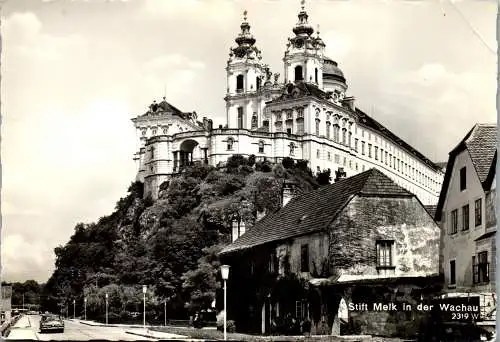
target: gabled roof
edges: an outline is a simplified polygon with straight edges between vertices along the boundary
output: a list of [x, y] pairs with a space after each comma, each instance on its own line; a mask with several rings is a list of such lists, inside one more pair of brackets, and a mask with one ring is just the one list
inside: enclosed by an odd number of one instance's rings
[[398, 185], [380, 171], [376, 169], [371, 169], [349, 178], [343, 179], [335, 183], [307, 193], [294, 198], [284, 207], [275, 213], [267, 215], [233, 243], [225, 248], [220, 254], [226, 254], [250, 248], [275, 241], [284, 240], [294, 237], [326, 229], [332, 221], [350, 201], [355, 195], [368, 196], [410, 197], [415, 196]]
[[446, 198], [456, 156], [467, 149], [479, 179], [485, 191], [489, 190], [495, 174], [497, 153], [497, 128], [496, 124], [476, 124], [467, 134], [461, 142], [450, 152], [439, 200], [436, 211], [435, 220], [438, 221], [441, 219], [441, 213]]

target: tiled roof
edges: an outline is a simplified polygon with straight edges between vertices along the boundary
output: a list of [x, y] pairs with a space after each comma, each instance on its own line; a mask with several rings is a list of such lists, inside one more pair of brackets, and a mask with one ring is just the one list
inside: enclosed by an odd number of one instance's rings
[[467, 134], [457, 146], [450, 152], [439, 200], [435, 215], [435, 220], [440, 222], [444, 202], [447, 196], [447, 192], [453, 169], [454, 162], [457, 155], [464, 150], [468, 151], [477, 174], [482, 184], [484, 190], [489, 190], [496, 168], [497, 142], [497, 128], [496, 124], [476, 124]]
[[429, 166], [434, 169], [438, 170], [442, 168], [440, 167], [427, 158], [421, 153], [397, 136], [387, 128], [377, 121], [362, 111], [356, 108], [356, 114], [358, 115], [359, 121], [362, 125], [367, 126], [383, 135], [392, 140], [395, 144], [399, 144], [400, 146], [420, 159]]
[[474, 166], [479, 178], [482, 183], [486, 180], [497, 148], [497, 129], [496, 125], [490, 124], [477, 124], [472, 131], [472, 133], [465, 142]]
[[220, 254], [225, 254], [253, 247], [271, 242], [311, 233], [327, 228], [329, 224], [352, 198], [356, 195], [389, 196], [413, 196], [410, 192], [399, 186], [384, 174], [376, 169], [371, 169], [349, 178], [343, 179], [335, 183], [307, 193], [294, 198], [284, 207], [277, 212], [266, 216], [233, 243], [225, 248]]

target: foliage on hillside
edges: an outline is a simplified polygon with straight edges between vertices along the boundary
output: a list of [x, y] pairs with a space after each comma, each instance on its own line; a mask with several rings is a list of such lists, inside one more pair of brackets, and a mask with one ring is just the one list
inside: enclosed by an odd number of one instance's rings
[[123, 315], [127, 312], [141, 312], [142, 296], [141, 286], [148, 285], [147, 297], [148, 309], [159, 317], [166, 301], [168, 317], [185, 318], [193, 311], [210, 306], [220, 282], [218, 271], [219, 266], [217, 252], [230, 241], [230, 222], [236, 219], [243, 220], [249, 228], [254, 224], [258, 212], [273, 212], [281, 207], [281, 190], [283, 178], [295, 181], [299, 192], [307, 192], [329, 182], [329, 174], [322, 173], [315, 179], [305, 161], [296, 162], [286, 157], [281, 165], [272, 165], [267, 161], [255, 163], [255, 157], [246, 158], [236, 155], [228, 160], [225, 170], [203, 165], [197, 165], [184, 169], [182, 174], [161, 185], [159, 199], [155, 201], [144, 195], [143, 185], [139, 182], [132, 183], [126, 196], [118, 201], [114, 212], [95, 223], [76, 225], [73, 234], [67, 244], [56, 248], [56, 269], [44, 288], [43, 303], [45, 309], [57, 312], [68, 310], [71, 314], [74, 299], [77, 304], [77, 315], [83, 315], [83, 298], [87, 297], [87, 317], [92, 318], [102, 318], [105, 308], [105, 293], [109, 296], [109, 311], [117, 315]]

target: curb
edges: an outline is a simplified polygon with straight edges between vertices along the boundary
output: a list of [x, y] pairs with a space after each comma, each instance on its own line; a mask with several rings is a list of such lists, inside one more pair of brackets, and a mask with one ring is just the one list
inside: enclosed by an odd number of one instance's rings
[[155, 339], [159, 341], [190, 341], [205, 342], [209, 342], [212, 340], [193, 339], [188, 337], [170, 338], [162, 338], [151, 335], [135, 332], [130, 331], [126, 331], [127, 334], [144, 337], [152, 339]]

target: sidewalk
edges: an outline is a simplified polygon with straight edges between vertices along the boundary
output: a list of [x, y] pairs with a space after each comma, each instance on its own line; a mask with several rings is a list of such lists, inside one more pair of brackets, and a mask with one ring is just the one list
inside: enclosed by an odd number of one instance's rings
[[28, 316], [22, 316], [16, 323], [15, 325], [10, 328], [10, 334], [4, 339], [9, 340], [37, 340], [35, 333], [32, 328], [31, 322]]
[[138, 336], [152, 338], [160, 340], [164, 340], [166, 339], [171, 340], [194, 341], [203, 341], [205, 340], [197, 339], [192, 339], [187, 336], [156, 331], [140, 328], [142, 329], [127, 330], [126, 333]]

